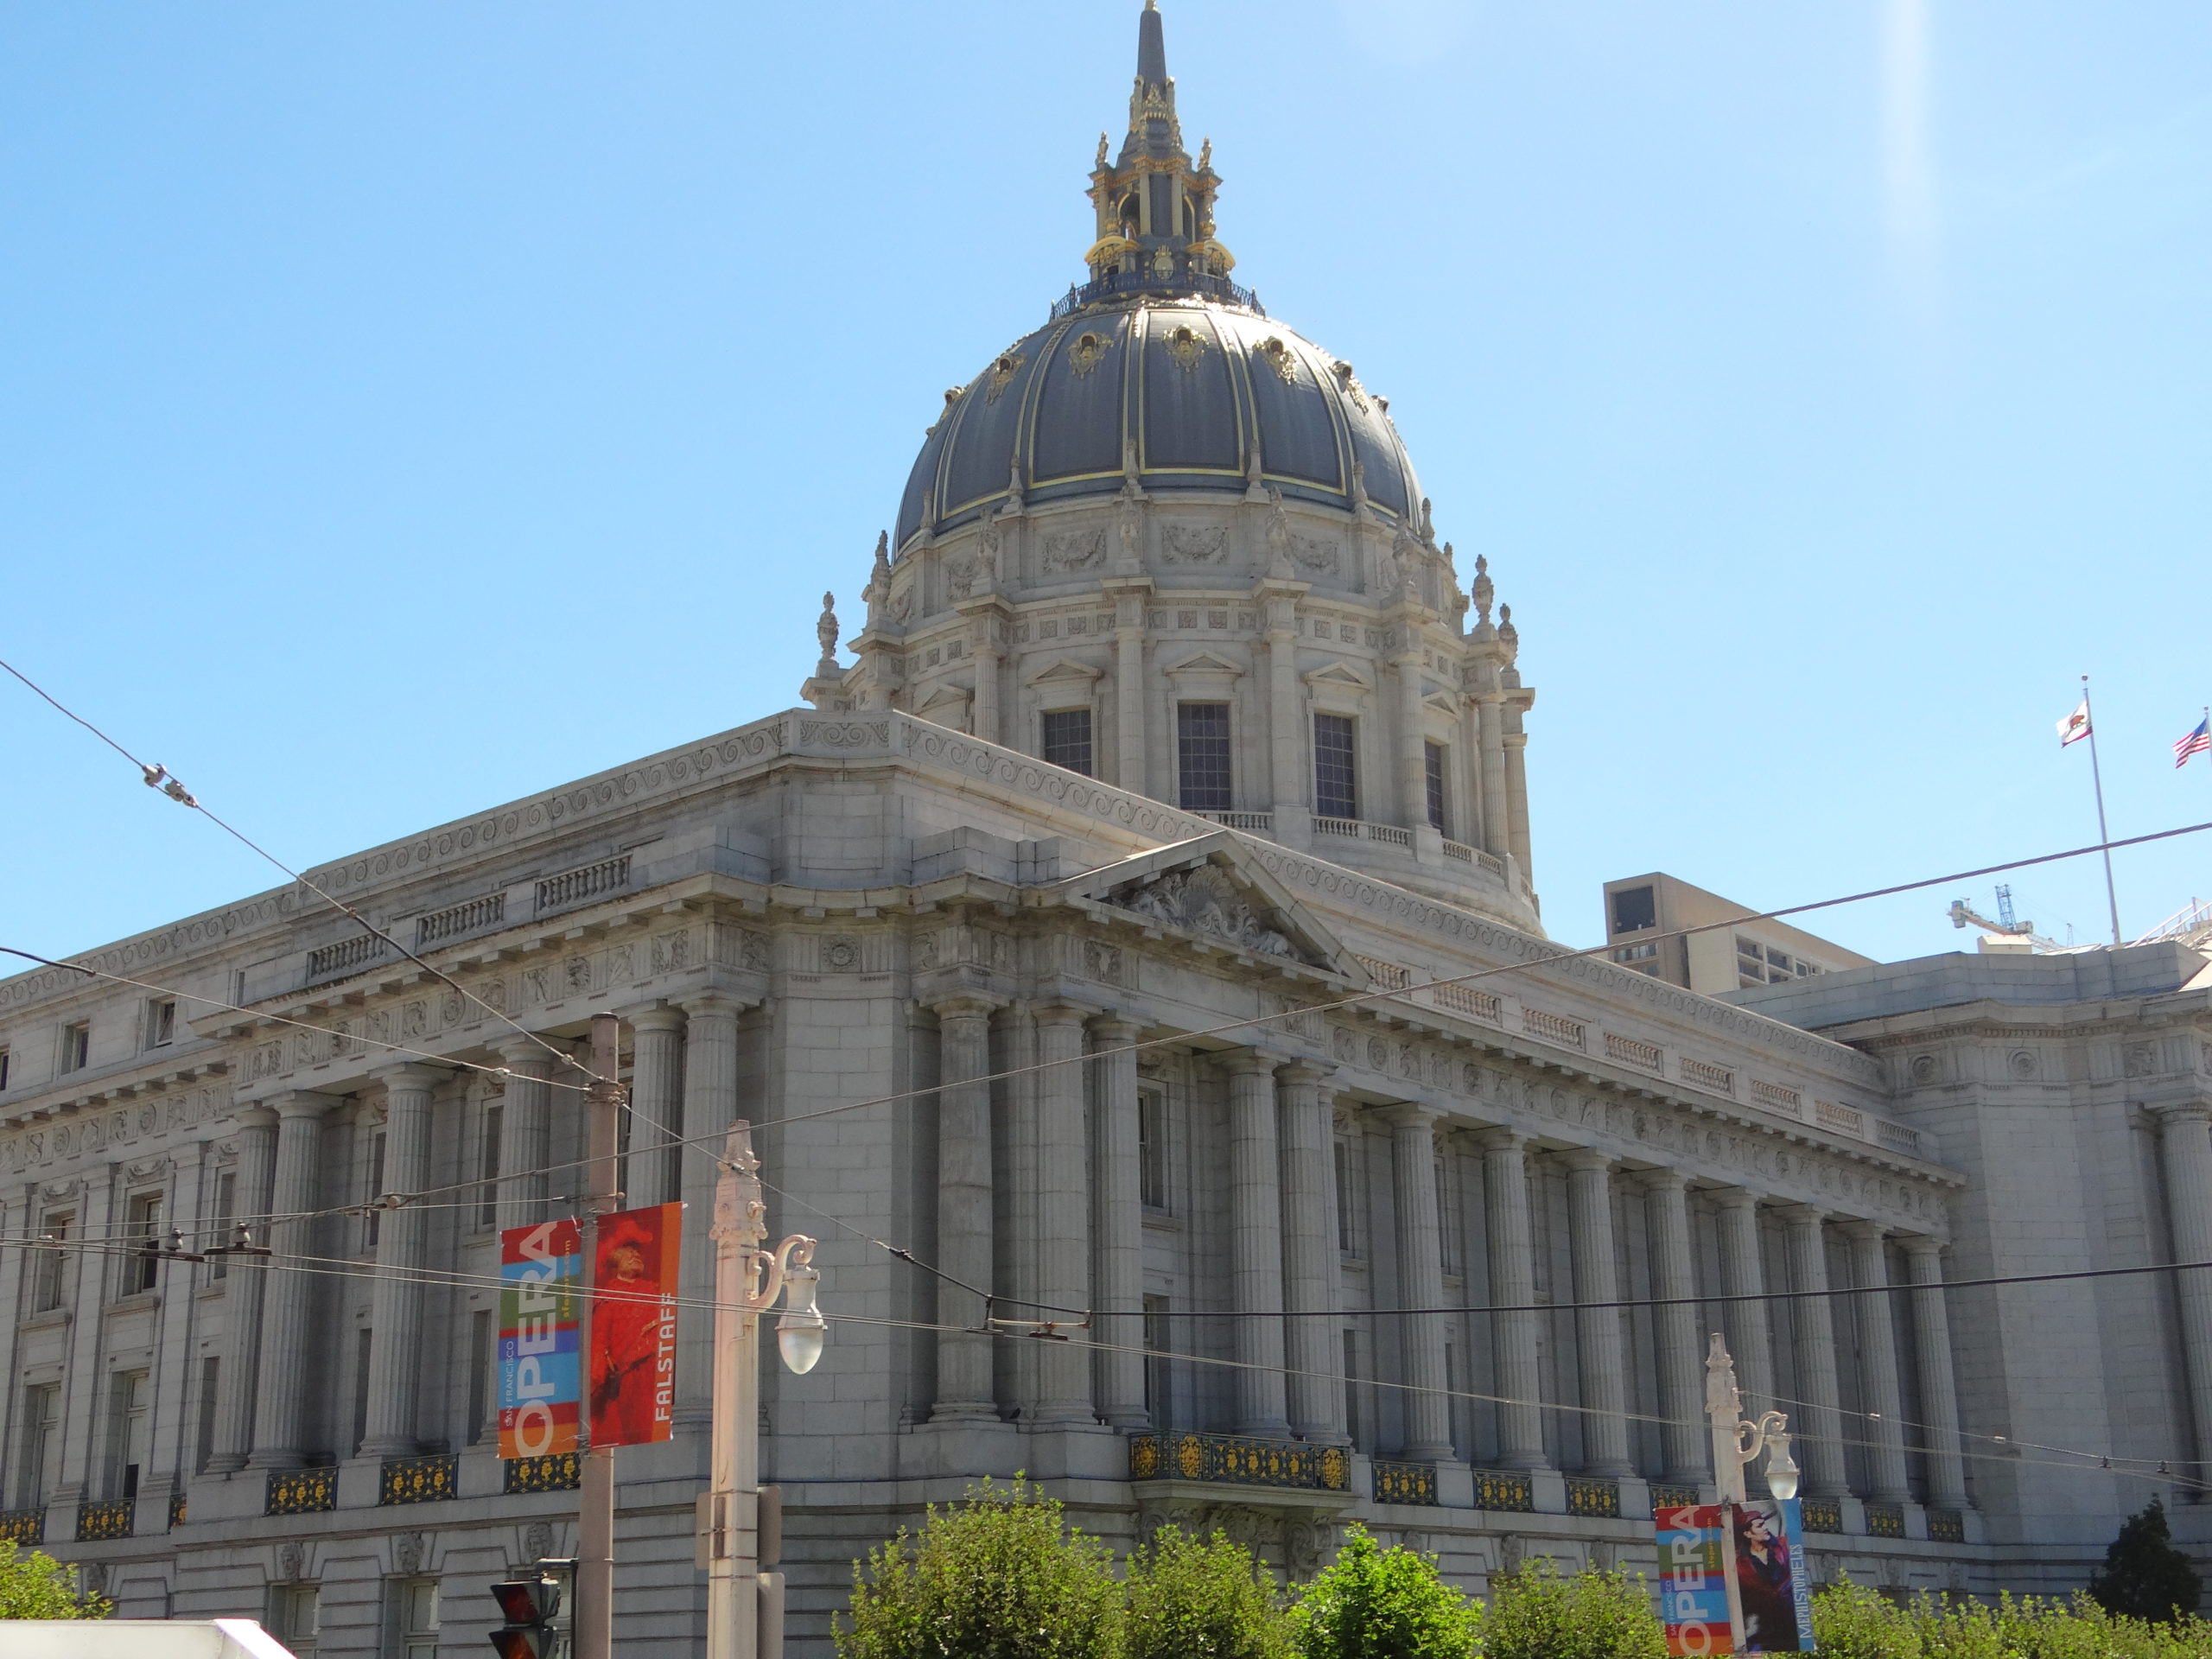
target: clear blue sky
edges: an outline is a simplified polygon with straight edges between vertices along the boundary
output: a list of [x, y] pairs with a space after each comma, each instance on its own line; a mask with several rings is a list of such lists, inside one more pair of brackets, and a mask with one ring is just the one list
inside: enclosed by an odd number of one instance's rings
[[[1084, 179], [1098, 131], [1125, 122], [1135, 0], [816, 0], [812, 4], [13, 4], [0, 26], [0, 650], [293, 861], [315, 861], [792, 704], [822, 589], [855, 599], [938, 394], [1041, 319], [1088, 242]], [[2168, 747], [2206, 703], [2212, 445], [2212, 10], [2194, 0], [1167, 0], [1167, 38], [1188, 137], [1214, 137], [1224, 238], [1272, 311], [1352, 360], [1391, 404], [1464, 565], [1484, 551], [1522, 631], [1537, 875], [1556, 936], [1591, 943], [1603, 880], [1657, 868], [1764, 906], [2091, 840], [2087, 753], [2052, 732], [2094, 674], [2114, 833], [2212, 818], [2212, 764], [2174, 772]], [[19, 690], [0, 683], [9, 809], [0, 823], [0, 939], [50, 953], [86, 948], [276, 880]], [[2122, 857], [2120, 896], [2131, 937], [2212, 887], [2212, 836]], [[1884, 957], [1955, 949], [1942, 891], [1809, 924]], [[2017, 879], [2024, 914], [2101, 933], [2103, 890], [2092, 862]]]

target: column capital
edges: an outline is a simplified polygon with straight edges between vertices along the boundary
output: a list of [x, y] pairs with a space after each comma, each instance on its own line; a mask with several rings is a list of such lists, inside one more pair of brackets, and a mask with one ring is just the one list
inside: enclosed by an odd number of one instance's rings
[[1726, 1186], [1709, 1190], [1709, 1196], [1718, 1208], [1731, 1211], [1756, 1211], [1760, 1202], [1760, 1195], [1751, 1189], [1739, 1186]]
[[1686, 1193], [1689, 1185], [1690, 1178], [1688, 1173], [1671, 1166], [1658, 1166], [1636, 1173], [1635, 1179], [1647, 1192]]
[[1490, 1125], [1479, 1127], [1470, 1132], [1470, 1139], [1485, 1153], [1524, 1152], [1535, 1138], [1529, 1132], [1511, 1125]]
[[1213, 1058], [1224, 1070], [1236, 1076], [1272, 1075], [1287, 1057], [1260, 1047], [1248, 1046], [1215, 1053]]
[[759, 1005], [757, 1000], [738, 997], [722, 990], [707, 989], [674, 999], [674, 1005], [692, 1018], [724, 1014], [734, 1018]]
[[537, 1065], [547, 1068], [546, 1075], [550, 1076], [551, 1068], [558, 1063], [558, 1054], [548, 1051], [547, 1041], [532, 1037], [518, 1035], [501, 1039], [493, 1047], [505, 1067], [512, 1071], [519, 1071], [527, 1066]]
[[1846, 1237], [1858, 1243], [1879, 1244], [1888, 1235], [1891, 1230], [1885, 1224], [1869, 1218], [1852, 1217], [1839, 1219], [1836, 1223], [1837, 1231]]
[[1033, 1005], [1032, 1012], [1039, 1025], [1084, 1025], [1091, 1016], [1093, 1010], [1078, 1004], [1058, 1001], [1050, 1001]]
[[2145, 1109], [2159, 1122], [2162, 1128], [2183, 1123], [2212, 1124], [2212, 1100], [2200, 1098], [2147, 1106]]
[[1807, 1204], [1792, 1204], [1777, 1206], [1776, 1214], [1788, 1224], [1799, 1229], [1812, 1228], [1815, 1230], [1830, 1218], [1830, 1212], [1816, 1205]]
[[1291, 1058], [1282, 1062], [1277, 1068], [1277, 1076], [1280, 1081], [1292, 1084], [1310, 1084], [1318, 1087], [1325, 1084], [1336, 1074], [1338, 1068], [1333, 1064], [1302, 1058]]
[[450, 1074], [445, 1068], [419, 1063], [409, 1062], [372, 1070], [370, 1073], [372, 1078], [384, 1086], [387, 1092], [411, 1089], [433, 1090]]
[[659, 1000], [647, 1004], [618, 1011], [620, 1017], [632, 1027], [633, 1030], [642, 1032], [669, 1032], [681, 1029], [685, 1019], [684, 1012]]
[[317, 1091], [295, 1090], [270, 1096], [261, 1103], [281, 1119], [318, 1117], [340, 1103], [341, 1096]]
[[970, 1017], [988, 1018], [991, 1014], [1009, 1006], [1010, 998], [967, 989], [939, 996], [922, 999], [922, 1006], [940, 1019]]
[[1435, 1108], [1421, 1102], [1401, 1102], [1376, 1109], [1376, 1115], [1395, 1129], [1433, 1129], [1443, 1114]]
[[1570, 1170], [1610, 1173], [1618, 1166], [1619, 1160], [1615, 1155], [1600, 1148], [1591, 1147], [1574, 1147], [1554, 1155], [1559, 1162]]
[[1118, 1046], [1135, 1043], [1141, 1033], [1141, 1027], [1124, 1014], [1115, 1012], [1093, 1015], [1087, 1022], [1090, 1033], [1102, 1044]]
[[1931, 1235], [1904, 1233], [1897, 1236], [1899, 1245], [1909, 1257], [1916, 1261], [1940, 1261], [1946, 1249], [1946, 1242]]

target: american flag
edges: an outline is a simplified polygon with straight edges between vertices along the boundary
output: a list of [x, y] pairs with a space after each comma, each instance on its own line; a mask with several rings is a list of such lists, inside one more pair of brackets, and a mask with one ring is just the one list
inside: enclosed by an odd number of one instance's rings
[[2202, 753], [2212, 753], [2212, 715], [2209, 715], [2183, 737], [2174, 744], [2177, 767], [2183, 766], [2193, 755]]

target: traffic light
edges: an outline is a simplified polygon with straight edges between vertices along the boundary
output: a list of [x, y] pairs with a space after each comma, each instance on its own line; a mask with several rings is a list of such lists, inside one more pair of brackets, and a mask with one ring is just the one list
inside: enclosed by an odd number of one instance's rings
[[560, 1649], [554, 1623], [561, 1611], [562, 1580], [550, 1572], [543, 1573], [499, 1583], [491, 1586], [505, 1623], [489, 1637], [500, 1659], [556, 1659]]

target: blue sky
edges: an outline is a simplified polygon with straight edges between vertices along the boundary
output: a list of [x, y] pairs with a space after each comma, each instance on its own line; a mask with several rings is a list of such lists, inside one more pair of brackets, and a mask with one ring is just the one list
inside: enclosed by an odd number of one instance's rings
[[[315, 861], [790, 705], [810, 663], [821, 590], [855, 598], [938, 395], [1040, 320], [1089, 240], [1082, 184], [1098, 130], [1123, 124], [1137, 7], [1128, 0], [807, 4], [16, 4], [0, 28], [0, 651], [294, 863]], [[1660, 868], [1755, 905], [1779, 905], [2085, 842], [2095, 831], [2084, 753], [2052, 733], [2093, 674], [2114, 834], [2212, 818], [2212, 764], [2175, 772], [2168, 747], [2206, 704], [2212, 472], [2212, 10], [2182, 0], [1167, 0], [1168, 46], [1188, 137], [1214, 137], [1223, 235], [1272, 312], [1357, 363], [1396, 416], [1464, 565], [1484, 552], [1523, 636], [1537, 878], [1557, 938], [1594, 941], [1603, 880]], [[72, 951], [272, 884], [274, 873], [146, 789], [92, 740], [0, 684], [10, 810], [0, 821], [0, 941]], [[2212, 887], [2212, 835], [2121, 856], [2121, 919], [2131, 938]], [[1813, 919], [1811, 928], [1881, 957], [1955, 949], [1943, 891]], [[2049, 931], [2103, 931], [2102, 881], [2089, 861], [2017, 878], [2019, 908]]]

